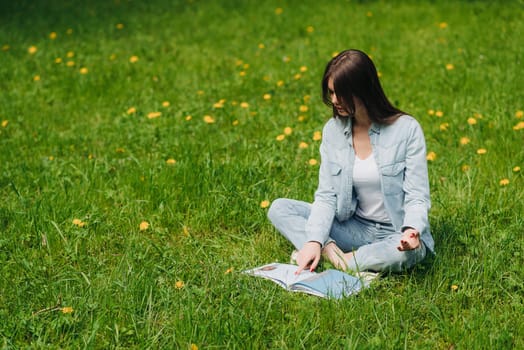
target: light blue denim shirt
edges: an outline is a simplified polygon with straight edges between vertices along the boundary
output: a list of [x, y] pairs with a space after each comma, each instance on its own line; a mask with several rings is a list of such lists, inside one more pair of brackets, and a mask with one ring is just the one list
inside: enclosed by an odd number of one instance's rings
[[[373, 154], [380, 173], [381, 187], [384, 196], [385, 208], [397, 232], [410, 227], [420, 232], [422, 241], [434, 253], [434, 241], [430, 232], [428, 213], [431, 206], [424, 134], [418, 122], [412, 116], [402, 115], [391, 125], [380, 125], [373, 123], [369, 131]], [[321, 162], [319, 173], [319, 183], [306, 227], [307, 239], [323, 243], [327, 241], [332, 224], [335, 217], [340, 221], [349, 220], [356, 212], [357, 200], [353, 187], [352, 179], [355, 156], [352, 137], [351, 119], [337, 117], [329, 120], [324, 127], [320, 148]]]

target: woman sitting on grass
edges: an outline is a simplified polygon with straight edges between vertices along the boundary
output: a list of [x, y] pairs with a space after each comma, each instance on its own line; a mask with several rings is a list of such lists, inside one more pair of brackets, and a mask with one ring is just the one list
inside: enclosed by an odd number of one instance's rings
[[319, 173], [319, 183], [313, 203], [283, 198], [274, 200], [267, 215], [273, 224], [297, 249], [292, 256], [298, 265], [297, 274], [307, 267], [312, 271], [316, 268], [322, 255], [337, 268], [354, 271], [399, 271], [411, 267], [425, 258], [428, 249], [433, 252], [434, 242], [429, 229], [428, 212], [430, 208], [430, 199], [424, 134], [418, 122], [392, 105], [384, 94], [374, 64], [366, 54], [357, 50], [346, 50], [335, 57], [327, 64], [322, 81], [323, 101], [333, 109], [333, 117], [324, 125], [322, 142], [320, 146], [321, 163]]

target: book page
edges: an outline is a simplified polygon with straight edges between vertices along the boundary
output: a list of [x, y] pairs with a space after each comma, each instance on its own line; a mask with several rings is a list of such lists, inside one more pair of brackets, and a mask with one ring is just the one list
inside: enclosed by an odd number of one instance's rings
[[296, 282], [291, 289], [304, 292], [315, 295], [320, 296], [337, 299], [359, 292], [363, 286], [359, 278], [355, 277], [343, 272], [336, 270], [327, 270], [301, 281]]
[[299, 276], [295, 274], [298, 268], [296, 265], [277, 263], [270, 264], [259, 267], [249, 270], [245, 271], [245, 273], [269, 279], [279, 284], [283, 287], [287, 289], [293, 284], [316, 275], [316, 272], [305, 271], [301, 272]]

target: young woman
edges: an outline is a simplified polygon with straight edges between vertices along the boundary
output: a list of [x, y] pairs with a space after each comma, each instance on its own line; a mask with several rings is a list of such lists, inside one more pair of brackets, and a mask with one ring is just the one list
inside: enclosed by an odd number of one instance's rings
[[337, 267], [354, 271], [400, 271], [410, 267], [424, 259], [428, 250], [434, 252], [434, 242], [430, 232], [428, 217], [430, 200], [425, 141], [422, 129], [417, 121], [393, 106], [384, 94], [374, 64], [366, 54], [358, 50], [347, 50], [337, 55], [327, 64], [322, 81], [323, 101], [333, 109], [333, 117], [324, 125], [322, 142], [320, 146], [321, 163], [319, 173], [319, 183], [312, 203], [283, 198], [273, 201], [268, 214], [270, 221], [297, 249], [293, 255], [298, 265], [297, 274], [306, 268], [314, 271], [322, 255]]

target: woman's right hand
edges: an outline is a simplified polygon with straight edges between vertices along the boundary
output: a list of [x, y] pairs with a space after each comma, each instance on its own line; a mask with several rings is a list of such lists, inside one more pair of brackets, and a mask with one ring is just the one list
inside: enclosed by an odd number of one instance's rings
[[305, 268], [309, 268], [310, 271], [314, 271], [318, 265], [321, 255], [321, 243], [314, 241], [308, 241], [304, 245], [299, 251], [296, 259], [298, 264], [298, 268], [295, 274], [300, 274]]

